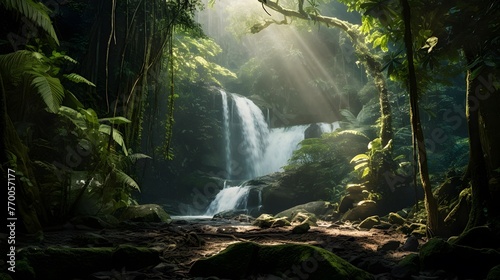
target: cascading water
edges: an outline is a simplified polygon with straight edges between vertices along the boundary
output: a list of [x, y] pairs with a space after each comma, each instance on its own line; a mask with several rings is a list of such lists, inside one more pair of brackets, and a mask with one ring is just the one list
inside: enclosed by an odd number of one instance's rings
[[229, 110], [227, 94], [225, 91], [221, 90], [220, 91], [222, 99], [223, 115], [224, 130], [225, 146], [226, 160], [225, 158], [226, 166], [227, 178], [230, 179], [231, 177], [232, 172], [231, 165], [231, 144], [230, 139], [231, 135], [229, 127]]
[[[225, 154], [227, 179], [238, 179], [245, 180], [279, 171], [288, 161], [300, 142], [304, 139], [305, 131], [310, 125], [301, 125], [282, 128], [269, 129], [262, 111], [251, 100], [235, 94], [227, 93], [221, 90], [225, 147]], [[237, 186], [230, 186], [225, 184], [224, 188], [219, 192], [206, 210], [205, 215], [212, 215], [224, 211], [236, 209], [245, 209], [251, 187], [244, 184]], [[320, 123], [321, 132], [331, 132], [338, 128], [338, 123], [329, 124]], [[259, 189], [258, 198], [260, 204], [261, 194]]]

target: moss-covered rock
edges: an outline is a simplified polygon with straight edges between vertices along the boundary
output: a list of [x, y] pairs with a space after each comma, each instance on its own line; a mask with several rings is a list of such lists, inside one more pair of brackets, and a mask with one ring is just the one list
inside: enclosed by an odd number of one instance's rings
[[465, 277], [472, 277], [475, 279], [484, 279], [487, 275], [489, 270], [500, 263], [500, 252], [492, 249], [478, 249], [470, 247], [452, 244], [440, 239], [434, 238], [425, 243], [420, 250], [420, 262], [423, 269], [440, 269], [462, 275]]
[[388, 220], [391, 224], [402, 225], [405, 223], [405, 219], [398, 214], [393, 212], [390, 212], [388, 216]]
[[500, 265], [498, 265], [489, 270], [488, 275], [487, 274], [486, 280], [496, 280], [500, 279]]
[[500, 241], [496, 233], [491, 229], [487, 226], [478, 226], [480, 227], [475, 227], [468, 230], [464, 232], [459, 236], [453, 240], [453, 244], [473, 247], [478, 248], [498, 248], [500, 245]]
[[209, 258], [196, 261], [190, 269], [190, 275], [204, 277], [214, 276], [222, 278], [239, 279], [253, 275], [273, 275], [287, 279], [294, 278], [318, 280], [329, 279], [344, 280], [342, 279], [356, 280], [375, 279], [372, 275], [362, 270], [357, 268], [341, 258], [330, 252], [321, 248], [308, 245], [288, 244], [268, 246], [245, 242], [231, 245], [219, 254]]
[[[51, 247], [45, 249], [35, 248], [28, 248], [19, 252], [20, 259], [25, 260], [28, 268], [32, 268], [37, 279], [72, 279], [78, 277], [85, 277], [95, 272], [113, 269], [136, 269], [144, 267], [157, 265], [160, 261], [158, 251], [147, 248], [122, 245], [117, 247], [83, 248]], [[21, 278], [25, 280], [31, 278]], [[25, 273], [29, 273], [28, 269]]]
[[264, 228], [278, 227], [289, 226], [291, 225], [289, 221], [285, 218], [287, 217], [276, 218], [271, 215], [267, 214], [261, 214], [252, 224], [259, 227]]
[[397, 264], [397, 265], [392, 268], [391, 274], [394, 278], [401, 279], [408, 279], [413, 275], [414, 275], [418, 274], [420, 266], [419, 255], [417, 254], [410, 254], [406, 256]]
[[381, 221], [379, 216], [375, 215], [373, 216], [368, 217], [362, 221], [359, 225], [359, 228], [368, 230], [374, 227], [375, 225], [380, 224]]
[[299, 212], [293, 214], [291, 219], [291, 223], [294, 224], [308, 223], [311, 226], [317, 226], [317, 218], [315, 214], [308, 212], [303, 211], [299, 211]]
[[154, 222], [158, 223], [163, 222], [163, 223], [170, 222], [171, 220], [170, 216], [164, 211], [162, 207], [156, 204], [145, 204], [143, 205], [132, 205], [127, 207], [123, 212], [120, 217], [120, 221], [144, 222]]
[[297, 234], [301, 234], [305, 233], [309, 231], [310, 227], [309, 223], [305, 222], [301, 224], [299, 224], [297, 225], [292, 228], [292, 233]]
[[329, 202], [325, 201], [315, 201], [304, 204], [298, 205], [283, 211], [275, 215], [275, 217], [285, 217], [290, 220], [292, 220], [296, 214], [302, 212], [307, 213], [311, 213], [319, 217], [333, 214], [335, 210], [335, 205]]
[[378, 210], [376, 201], [371, 200], [363, 200], [358, 203], [354, 208], [349, 210], [343, 215], [342, 220], [346, 220], [353, 221], [363, 220], [368, 217], [373, 216], [378, 214]]
[[[0, 273], [0, 280], [11, 280], [13, 279], [9, 274], [5, 273]], [[29, 278], [25, 278], [28, 280], [29, 280]]]

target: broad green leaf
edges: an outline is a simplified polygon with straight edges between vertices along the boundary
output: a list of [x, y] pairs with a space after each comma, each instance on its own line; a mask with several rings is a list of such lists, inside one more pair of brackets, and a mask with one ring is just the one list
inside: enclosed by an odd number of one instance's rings
[[361, 168], [364, 168], [368, 169], [368, 162], [364, 162], [357, 164], [354, 168], [354, 170], [357, 170]]
[[[112, 129], [113, 133], [112, 137], [115, 142], [120, 146], [122, 147], [122, 150], [125, 155], [128, 156], [128, 152], [122, 135], [117, 129]], [[111, 128], [109, 125], [101, 124], [99, 128], [99, 131], [108, 135], [112, 134], [111, 133]]]
[[99, 119], [99, 122], [109, 122], [113, 124], [126, 124], [131, 123], [131, 121], [124, 117], [120, 116], [116, 117], [104, 118]]
[[357, 155], [351, 159], [350, 163], [351, 163], [363, 160], [363, 161], [368, 160], [369, 160], [369, 156], [365, 154], [359, 154]]

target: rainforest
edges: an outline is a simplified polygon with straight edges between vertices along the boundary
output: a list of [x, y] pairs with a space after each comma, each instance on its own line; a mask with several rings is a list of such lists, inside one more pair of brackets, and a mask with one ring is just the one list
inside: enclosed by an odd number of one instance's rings
[[500, 280], [500, 2], [495, 0], [247, 0], [0, 0], [0, 154], [3, 191], [2, 230], [0, 234], [0, 279], [281, 279], [392, 280], [401, 279]]

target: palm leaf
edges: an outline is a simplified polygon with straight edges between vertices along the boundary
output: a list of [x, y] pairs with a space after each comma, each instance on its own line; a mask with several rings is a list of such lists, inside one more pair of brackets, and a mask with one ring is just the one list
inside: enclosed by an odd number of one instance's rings
[[71, 121], [78, 127], [83, 130], [87, 129], [86, 121], [83, 115], [79, 112], [71, 108], [65, 106], [61, 106], [59, 109], [59, 114], [66, 117]]
[[117, 182], [122, 183], [131, 187], [132, 187], [137, 190], [140, 191], [140, 188], [136, 181], [127, 174], [120, 170], [116, 169], [115, 168], [115, 173]]
[[22, 78], [24, 73], [29, 70], [32, 69], [34, 60], [33, 53], [29, 51], [25, 50], [20, 50], [13, 53], [6, 54], [4, 55], [0, 55], [0, 73], [4, 79], [8, 77], [13, 85], [16, 86], [18, 85]]
[[91, 86], [95, 87], [95, 84], [91, 82], [82, 76], [78, 74], [74, 73], [69, 73], [71, 74], [63, 74], [64, 77], [73, 82], [78, 83], [84, 83]]
[[139, 153], [133, 153], [135, 154], [130, 154], [128, 157], [129, 160], [133, 163], [135, 163], [137, 160], [142, 159], [151, 159], [151, 157], [145, 154]]
[[107, 121], [113, 124], [126, 124], [131, 123], [131, 121], [124, 117], [118, 116], [119, 117], [103, 118], [99, 119], [99, 122]]
[[49, 16], [48, 14], [50, 11], [47, 7], [40, 2], [35, 2], [32, 0], [5, 0], [0, 2], [9, 10], [12, 10], [26, 17], [36, 25], [40, 27], [45, 30], [52, 39], [59, 45], [59, 42], [55, 31]]
[[61, 105], [62, 101], [64, 97], [64, 89], [58, 78], [42, 75], [34, 71], [30, 71], [30, 73], [36, 76], [31, 83], [35, 88], [40, 95], [50, 111], [53, 113], [57, 113]]
[[[128, 156], [128, 152], [122, 135], [117, 129], [112, 129], [113, 133], [112, 137], [115, 142], [120, 146], [122, 147], [123, 153], [127, 156]], [[109, 125], [101, 124], [99, 128], [99, 131], [108, 135], [112, 134], [111, 133], [111, 128]]]

